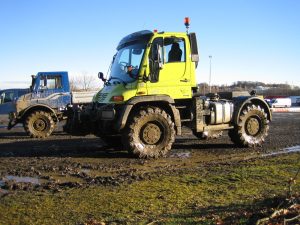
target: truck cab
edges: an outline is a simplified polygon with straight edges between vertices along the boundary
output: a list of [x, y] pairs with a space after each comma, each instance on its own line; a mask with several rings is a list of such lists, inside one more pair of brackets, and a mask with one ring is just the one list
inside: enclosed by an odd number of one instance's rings
[[[108, 78], [104, 79], [102, 73], [99, 73], [99, 77], [105, 82], [103, 89], [98, 93], [94, 99], [94, 108], [99, 108], [100, 113], [97, 114], [98, 119], [106, 122], [101, 122], [100, 128], [95, 128], [102, 137], [109, 132], [119, 131], [125, 128], [127, 119], [123, 117], [122, 112], [128, 113], [131, 111], [131, 107], [146, 104], [150, 102], [154, 104], [164, 105], [174, 115], [180, 114], [181, 119], [176, 119], [176, 130], [180, 135], [182, 121], [190, 119], [190, 112], [192, 97], [197, 89], [195, 71], [199, 60], [196, 36], [195, 33], [153, 32], [148, 30], [144, 30], [125, 36], [119, 43], [116, 49], [117, 51], [113, 57]], [[177, 110], [176, 107], [181, 107], [181, 110]], [[112, 120], [113, 125], [108, 123]], [[172, 118], [179, 118], [176, 115]], [[113, 130], [109, 127], [113, 126]]]
[[37, 106], [49, 108], [49, 110], [58, 109], [62, 107], [65, 107], [67, 103], [70, 103], [71, 99], [70, 89], [69, 82], [68, 73], [64, 71], [60, 71], [56, 72], [38, 72], [37, 75], [32, 75], [32, 83], [30, 87], [31, 92], [24, 96], [17, 101], [17, 108], [16, 106], [17, 113], [21, 115]]
[[189, 35], [185, 33], [172, 33], [144, 31], [140, 31], [129, 35], [123, 38], [120, 42], [117, 48], [117, 52], [112, 61], [110, 74], [106, 81], [106, 85], [99, 94], [95, 102], [102, 103], [123, 103], [135, 96], [165, 95], [175, 99], [187, 99], [192, 97], [193, 93], [191, 87], [196, 90], [195, 69], [198, 59], [198, 55], [197, 51], [191, 52], [190, 42], [196, 37], [193, 33]]
[[66, 72], [38, 72], [37, 75], [32, 75], [32, 84], [30, 88], [32, 92], [48, 94], [49, 96], [51, 93], [60, 92], [69, 92], [70, 90], [69, 84], [68, 73]]

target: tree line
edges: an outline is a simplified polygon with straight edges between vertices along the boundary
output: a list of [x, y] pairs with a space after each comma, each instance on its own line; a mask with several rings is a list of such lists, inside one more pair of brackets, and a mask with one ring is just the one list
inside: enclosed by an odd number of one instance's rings
[[294, 86], [287, 84], [274, 84], [276, 83], [268, 84], [257, 81], [237, 81], [229, 85], [212, 85], [211, 87], [206, 83], [202, 83], [198, 84], [198, 91], [202, 94], [206, 94], [210, 92], [214, 93], [216, 92], [237, 91], [248, 91], [255, 90], [257, 94], [268, 96], [300, 96], [300, 87], [298, 86]]

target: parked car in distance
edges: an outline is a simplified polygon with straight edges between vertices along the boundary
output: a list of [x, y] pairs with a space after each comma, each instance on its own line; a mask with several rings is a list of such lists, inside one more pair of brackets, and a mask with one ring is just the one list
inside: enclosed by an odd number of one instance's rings
[[29, 93], [29, 88], [25, 88], [27, 89], [10, 89], [0, 90], [0, 124], [3, 125], [7, 125], [9, 120], [8, 117], [9, 113], [12, 111], [14, 111], [15, 106], [14, 102], [21, 96], [27, 93]]
[[271, 108], [286, 108], [291, 107], [292, 103], [291, 105], [291, 99], [289, 98], [274, 98], [276, 99], [272, 99], [269, 104]]

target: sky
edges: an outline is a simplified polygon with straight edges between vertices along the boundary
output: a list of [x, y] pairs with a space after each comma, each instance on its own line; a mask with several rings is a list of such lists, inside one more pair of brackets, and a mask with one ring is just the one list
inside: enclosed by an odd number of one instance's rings
[[197, 36], [200, 55], [200, 60], [197, 70], [197, 83], [209, 82], [209, 55], [211, 55], [211, 83], [229, 85], [236, 81], [259, 81], [267, 83], [284, 83], [300, 86], [300, 0], [191, 0], [187, 1], [171, 0], [154, 0], [150, 1], [130, 0], [102, 0], [0, 0], [0, 89], [24, 87], [29, 87], [31, 80], [30, 75], [42, 71], [68, 71], [71, 77], [76, 77], [86, 74], [97, 77], [97, 73], [101, 71], [106, 74], [118, 43], [125, 35], [141, 30], [152, 30], [176, 32], [185, 32], [184, 17], [191, 17], [190, 32], [196, 32]]

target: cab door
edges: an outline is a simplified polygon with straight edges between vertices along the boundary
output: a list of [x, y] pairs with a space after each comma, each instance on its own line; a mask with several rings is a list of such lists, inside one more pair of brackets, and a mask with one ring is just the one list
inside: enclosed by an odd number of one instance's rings
[[[171, 36], [169, 37], [159, 37], [153, 40], [151, 49], [149, 54], [149, 58], [150, 72], [154, 70], [157, 74], [153, 76], [157, 78], [147, 83], [148, 95], [156, 95], [163, 94], [168, 95], [174, 99], [191, 98], [191, 91], [189, 79], [189, 67], [187, 67], [186, 58], [186, 41], [184, 37], [175, 37]], [[160, 68], [150, 68], [153, 63], [151, 60], [158, 61], [155, 65]]]
[[52, 73], [54, 74], [48, 74], [47, 73], [39, 75], [39, 80], [38, 78], [39, 85], [37, 93], [34, 94], [33, 98], [37, 100], [38, 103], [47, 105], [51, 107], [52, 108], [57, 108], [64, 107], [69, 103], [71, 102], [71, 98], [70, 93], [65, 91], [63, 85], [64, 84], [62, 75], [58, 73], [58, 74]]

